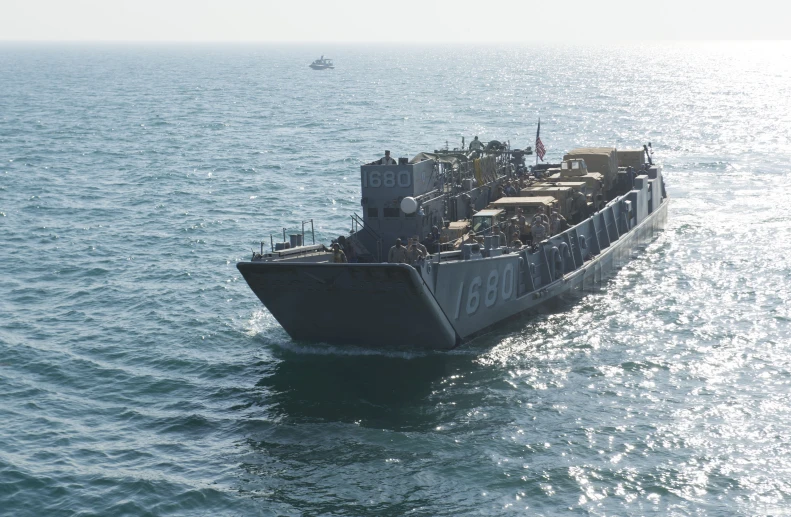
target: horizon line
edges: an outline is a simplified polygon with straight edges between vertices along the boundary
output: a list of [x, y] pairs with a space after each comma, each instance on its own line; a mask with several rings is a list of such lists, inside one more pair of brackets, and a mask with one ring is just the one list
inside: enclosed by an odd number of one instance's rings
[[63, 39], [56, 40], [0, 39], [0, 44], [19, 44], [23, 43], [50, 44], [76, 43], [83, 44], [131, 44], [135, 43], [150, 44], [168, 43], [173, 44], [257, 44], [302, 45], [326, 44], [333, 45], [362, 45], [381, 44], [412, 45], [438, 44], [443, 45], [492, 45], [515, 44], [582, 44], [586, 46], [593, 46], [612, 43], [743, 43], [751, 42], [760, 43], [791, 43], [791, 39], [779, 39], [767, 38], [753, 39], [749, 38], [709, 39], [698, 38], [680, 39], [612, 39], [592, 41], [583, 39], [578, 40], [541, 38], [533, 40], [492, 40], [470, 41], [446, 40], [371, 40], [367, 41], [357, 40], [332, 41], [326, 40], [174, 40], [165, 39], [95, 40]]

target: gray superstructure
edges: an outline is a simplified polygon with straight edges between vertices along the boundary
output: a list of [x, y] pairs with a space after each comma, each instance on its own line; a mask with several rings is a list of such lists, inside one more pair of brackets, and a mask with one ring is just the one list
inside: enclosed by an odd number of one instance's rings
[[[293, 339], [375, 347], [403, 345], [445, 349], [454, 347], [507, 318], [532, 309], [565, 292], [587, 290], [631, 258], [636, 248], [649, 242], [665, 225], [668, 203], [660, 165], [645, 163], [638, 174], [622, 170], [601, 171], [612, 186], [595, 200], [588, 195], [590, 211], [576, 225], [531, 246], [508, 247], [488, 231], [479, 244], [439, 244], [429, 244], [430, 255], [410, 265], [382, 263], [396, 239], [417, 235], [422, 240], [432, 233], [432, 228], [452, 227], [451, 222], [469, 218], [495, 200], [499, 185], [525, 173], [524, 158], [531, 150], [511, 150], [507, 144], [493, 142], [481, 153], [451, 150], [422, 153], [411, 160], [401, 159], [394, 165], [362, 165], [361, 176], [363, 217], [351, 216], [356, 229], [345, 239], [359, 262], [332, 263], [332, 250], [321, 244], [303, 245], [304, 233], [292, 236], [292, 242], [274, 244], [271, 253], [254, 253], [252, 259], [236, 265], [253, 291]], [[647, 162], [653, 161], [646, 147]]]

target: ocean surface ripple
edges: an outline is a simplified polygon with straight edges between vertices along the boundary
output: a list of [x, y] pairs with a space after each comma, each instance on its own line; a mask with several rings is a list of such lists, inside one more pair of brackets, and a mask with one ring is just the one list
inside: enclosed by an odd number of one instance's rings
[[[787, 205], [791, 176], [791, 45], [698, 43], [586, 47], [365, 47], [0, 45], [0, 514], [9, 516], [238, 515], [786, 515], [791, 501], [791, 222]], [[338, 347], [293, 342], [249, 290], [234, 267], [271, 234], [313, 217], [320, 242], [349, 231], [349, 215], [359, 209], [359, 166], [390, 148], [397, 157], [459, 143], [461, 136], [506, 139], [517, 148], [533, 144], [538, 116], [550, 161], [573, 147], [592, 145], [636, 147], [649, 140], [664, 164], [671, 203], [667, 230], [598, 290], [530, 318], [513, 321], [449, 353]], [[337, 69], [318, 73], [306, 65], [321, 52], [336, 59]]]

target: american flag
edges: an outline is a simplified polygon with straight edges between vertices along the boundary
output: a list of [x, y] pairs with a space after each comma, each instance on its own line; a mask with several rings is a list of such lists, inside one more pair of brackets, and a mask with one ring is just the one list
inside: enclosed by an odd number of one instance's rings
[[535, 146], [537, 156], [543, 161], [545, 154], [545, 148], [540, 138], [540, 119], [539, 119], [537, 132]]

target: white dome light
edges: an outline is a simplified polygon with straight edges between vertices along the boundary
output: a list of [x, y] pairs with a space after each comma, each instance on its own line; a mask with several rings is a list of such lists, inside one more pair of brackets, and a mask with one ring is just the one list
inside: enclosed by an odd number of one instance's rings
[[411, 214], [415, 212], [418, 208], [418, 204], [416, 200], [412, 197], [406, 197], [401, 201], [400, 206], [401, 210], [406, 214]]

